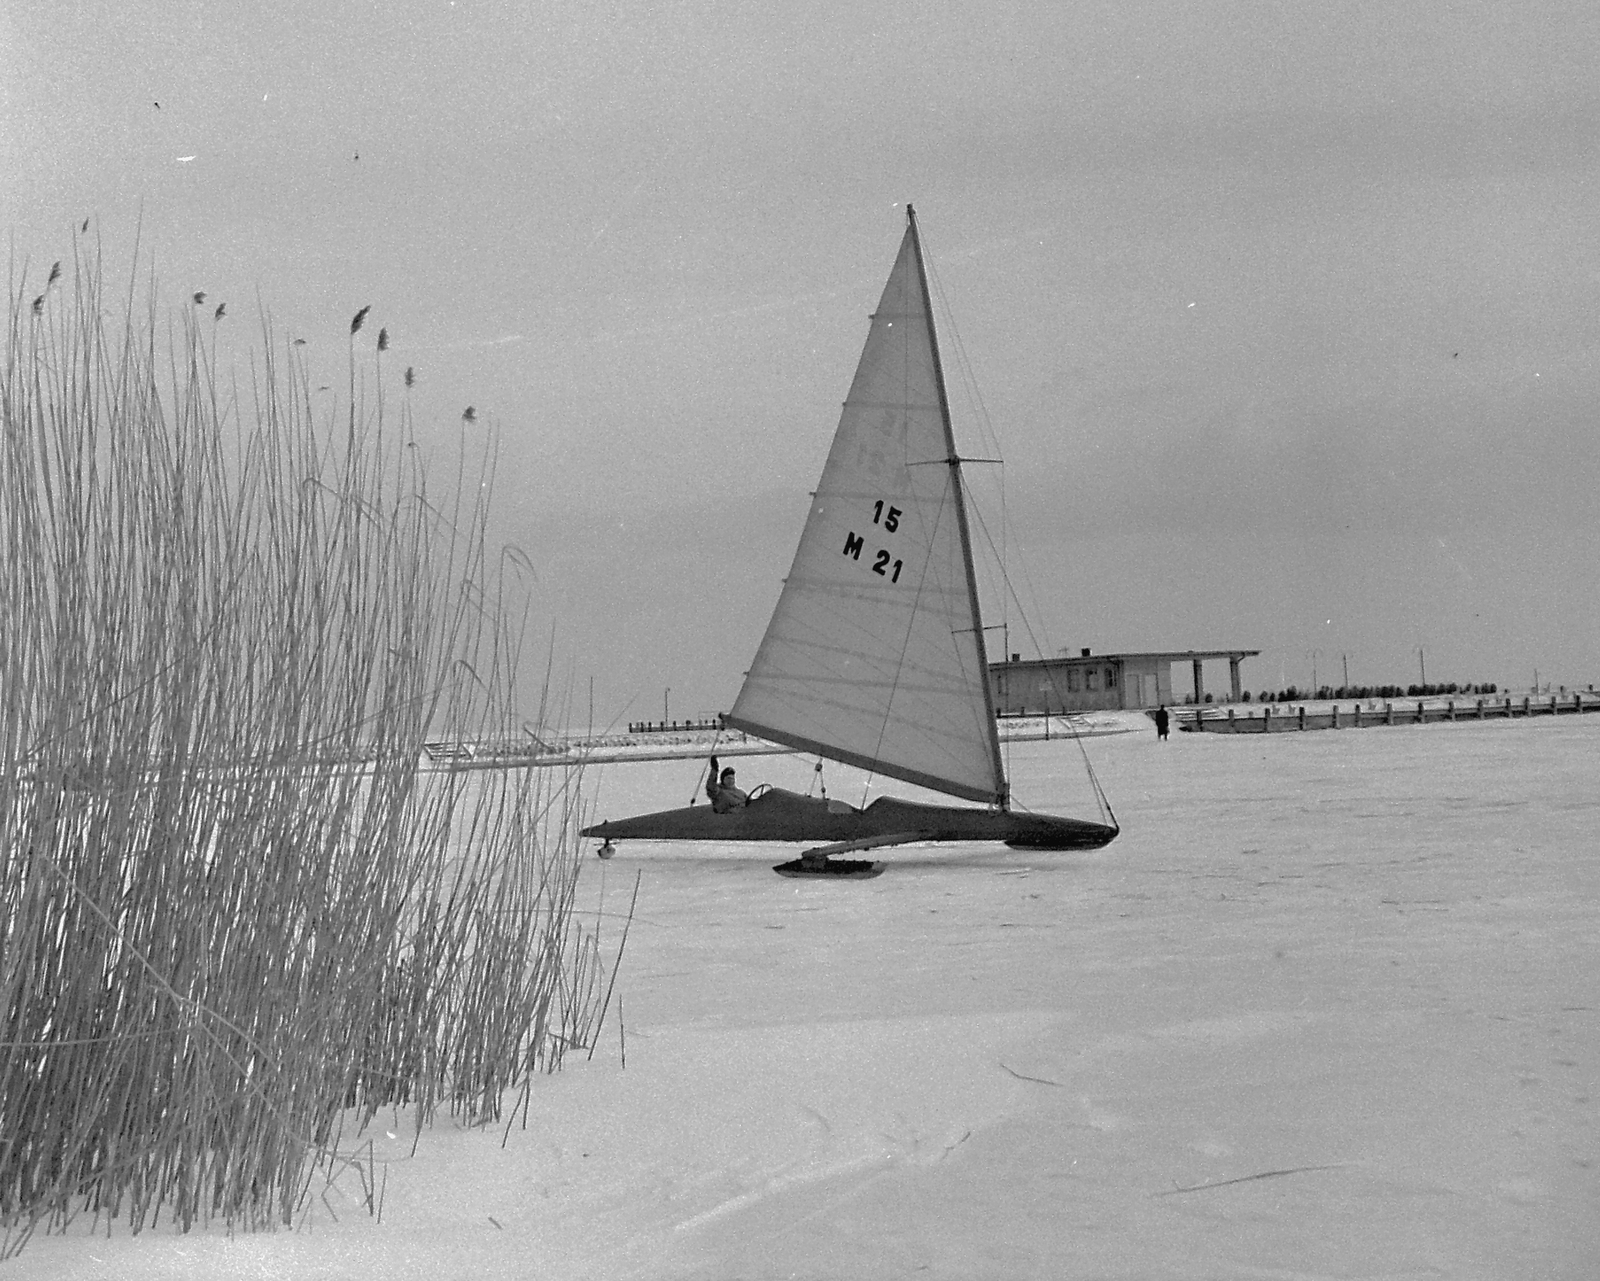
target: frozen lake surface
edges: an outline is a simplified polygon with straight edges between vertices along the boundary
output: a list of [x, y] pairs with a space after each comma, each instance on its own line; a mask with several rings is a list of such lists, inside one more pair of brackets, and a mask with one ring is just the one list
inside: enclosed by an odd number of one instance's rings
[[[614, 1009], [595, 1056], [537, 1084], [526, 1128], [462, 1131], [441, 1120], [412, 1155], [405, 1129], [376, 1133], [378, 1157], [390, 1156], [382, 1224], [372, 1221], [343, 1179], [296, 1233], [37, 1238], [7, 1270], [14, 1277], [659, 1277], [1594, 1278], [1600, 1261], [1600, 716], [1251, 737], [1129, 734], [1087, 744], [1125, 831], [1111, 847], [1085, 856], [954, 845], [884, 851], [888, 871], [875, 881], [817, 884], [771, 874], [790, 847], [708, 850], [630, 845], [585, 869], [585, 910], [624, 913], [638, 872], [643, 883]], [[1032, 808], [1094, 818], [1074, 744], [1038, 741], [1009, 748], [1015, 794]], [[691, 761], [605, 766], [590, 773], [600, 818], [686, 803], [701, 779]], [[737, 760], [741, 782], [808, 786], [808, 762], [777, 756]], [[829, 793], [859, 803], [861, 775], [828, 766]]]

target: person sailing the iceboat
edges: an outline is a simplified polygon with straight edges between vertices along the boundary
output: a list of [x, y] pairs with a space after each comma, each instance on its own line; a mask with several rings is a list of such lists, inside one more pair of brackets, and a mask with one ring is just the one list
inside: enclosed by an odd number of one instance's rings
[[706, 792], [715, 813], [722, 814], [742, 807], [748, 803], [749, 795], [737, 786], [734, 767], [729, 767], [719, 770], [717, 758], [713, 754], [708, 761], [710, 766], [706, 784]]

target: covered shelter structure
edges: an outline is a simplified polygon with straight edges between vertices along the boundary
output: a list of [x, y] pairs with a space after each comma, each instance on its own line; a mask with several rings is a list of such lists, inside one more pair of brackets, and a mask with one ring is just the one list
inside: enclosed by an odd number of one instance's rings
[[1204, 701], [1203, 662], [1227, 659], [1230, 678], [1229, 700], [1238, 702], [1242, 696], [1240, 665], [1244, 658], [1258, 656], [1260, 650], [1161, 651], [1095, 655], [1086, 647], [1078, 653], [1025, 661], [1014, 653], [1009, 661], [989, 664], [996, 711], [1001, 716], [1044, 715], [1073, 711], [1144, 708], [1173, 703], [1172, 663], [1187, 660], [1192, 664], [1195, 702]]

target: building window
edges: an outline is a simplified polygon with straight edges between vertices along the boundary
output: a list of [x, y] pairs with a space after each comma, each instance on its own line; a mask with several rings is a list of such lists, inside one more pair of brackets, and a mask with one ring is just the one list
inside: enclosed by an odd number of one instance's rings
[[1105, 686], [1108, 690], [1116, 688], [1116, 671], [1114, 667], [1108, 666], [1105, 670]]
[[1075, 693], [1080, 690], [1079, 669], [1075, 668], [1069, 668], [1067, 674], [1067, 685], [1068, 691]]
[[1085, 689], [1089, 691], [1095, 691], [1098, 687], [1098, 669], [1092, 668], [1085, 670]]

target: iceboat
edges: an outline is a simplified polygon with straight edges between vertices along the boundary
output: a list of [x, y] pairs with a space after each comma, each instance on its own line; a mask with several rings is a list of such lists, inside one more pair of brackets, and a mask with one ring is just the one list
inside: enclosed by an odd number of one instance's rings
[[871, 876], [883, 864], [834, 856], [913, 842], [993, 842], [1041, 850], [1095, 849], [1113, 840], [1120, 829], [1090, 770], [1102, 822], [1014, 811], [999, 744], [959, 455], [954, 437], [916, 214], [908, 205], [906, 231], [877, 309], [793, 561], [768, 626], [725, 727], [973, 803], [946, 807], [883, 796], [862, 808], [775, 788], [757, 788], [746, 805], [722, 814], [703, 804], [595, 824], [582, 833], [602, 840], [604, 855], [620, 840], [819, 843], [776, 871], [792, 876]]

